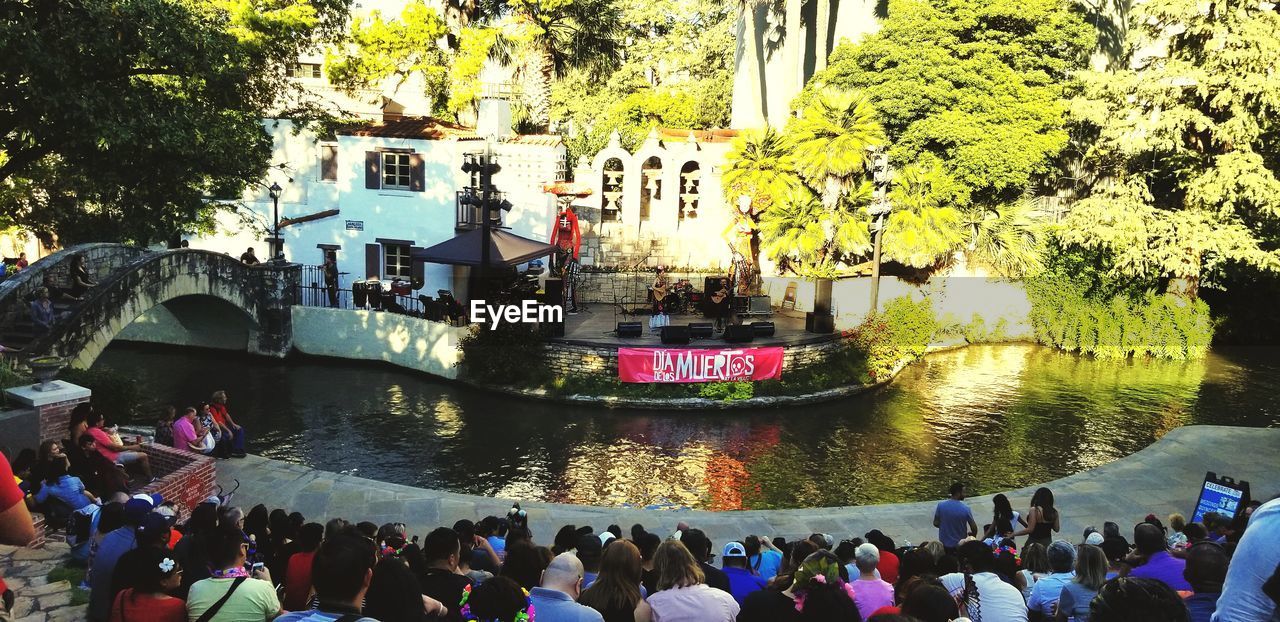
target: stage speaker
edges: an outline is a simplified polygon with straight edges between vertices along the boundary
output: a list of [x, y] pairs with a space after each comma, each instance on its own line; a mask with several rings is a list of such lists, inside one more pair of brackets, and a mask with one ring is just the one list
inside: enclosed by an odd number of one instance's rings
[[832, 279], [823, 278], [816, 281], [814, 305], [814, 313], [819, 314], [830, 315], [832, 310]]
[[[713, 276], [704, 278], [704, 287], [702, 299], [702, 308], [704, 317], [714, 317], [716, 311], [716, 306], [711, 299], [711, 295], [720, 290], [720, 280], [729, 278], [725, 276]], [[732, 295], [732, 287], [729, 287], [730, 295]]]
[[775, 326], [773, 321], [757, 321], [749, 324], [755, 336], [764, 337], [770, 337], [775, 335]]
[[622, 338], [638, 338], [642, 336], [642, 324], [639, 322], [618, 322], [616, 328], [617, 337]]
[[730, 325], [726, 327], [723, 337], [726, 342], [735, 343], [742, 343], [751, 342], [754, 338], [755, 334], [750, 326], [746, 325]]
[[688, 326], [691, 339], [712, 339], [714, 324], [709, 322], [691, 322]]
[[690, 327], [686, 325], [669, 325], [661, 327], [661, 342], [664, 344], [688, 344], [690, 340]]
[[834, 315], [823, 313], [810, 312], [806, 314], [806, 331], [811, 333], [828, 334], [834, 332]]
[[753, 315], [769, 315], [772, 313], [770, 296], [765, 295], [759, 296], [751, 296], [749, 302], [749, 308], [748, 312]]
[[544, 293], [540, 301], [543, 305], [563, 305], [565, 302], [563, 298], [563, 280], [558, 278], [548, 278], [545, 282]]

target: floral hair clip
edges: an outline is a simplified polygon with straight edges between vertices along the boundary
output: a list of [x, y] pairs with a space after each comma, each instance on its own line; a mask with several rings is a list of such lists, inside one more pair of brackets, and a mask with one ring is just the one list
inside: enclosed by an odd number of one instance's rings
[[157, 565], [163, 572], [168, 573], [174, 569], [176, 564], [174, 560], [166, 557]]
[[521, 588], [526, 600], [526, 607], [515, 616], [513, 622], [534, 622], [535, 616], [535, 609], [531, 599], [530, 592], [526, 589]]

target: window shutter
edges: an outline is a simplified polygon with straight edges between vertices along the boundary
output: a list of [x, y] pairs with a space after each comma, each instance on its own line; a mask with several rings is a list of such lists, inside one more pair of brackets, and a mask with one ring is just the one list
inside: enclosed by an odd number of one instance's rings
[[381, 244], [366, 244], [365, 247], [366, 278], [371, 279], [380, 279], [382, 273], [381, 269], [382, 249]]
[[374, 151], [367, 151], [365, 161], [365, 181], [367, 189], [381, 189], [381, 153]]
[[[421, 289], [425, 283], [425, 261], [411, 260], [411, 285], [413, 289]], [[417, 253], [424, 249], [420, 247], [411, 247], [410, 254], [411, 259]]]
[[425, 189], [425, 168], [422, 156], [418, 153], [412, 153], [409, 158], [410, 164], [410, 190], [416, 192], [423, 192]]
[[336, 181], [337, 177], [337, 149], [336, 145], [321, 145], [321, 152], [322, 156], [321, 163], [321, 179], [324, 181]]

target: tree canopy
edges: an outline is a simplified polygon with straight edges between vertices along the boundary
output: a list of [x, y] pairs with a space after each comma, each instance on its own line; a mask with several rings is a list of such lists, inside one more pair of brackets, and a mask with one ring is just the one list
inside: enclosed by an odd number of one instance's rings
[[9, 3], [0, 30], [0, 56], [7, 66], [0, 78], [0, 217], [0, 226], [20, 226], [49, 241], [57, 235], [63, 243], [91, 240], [116, 240], [146, 243], [169, 238], [209, 217], [211, 196], [237, 196], [246, 185], [262, 177], [269, 164], [271, 141], [260, 123], [269, 114], [303, 114], [303, 110], [279, 110], [291, 88], [284, 72], [302, 50], [341, 27], [346, 13], [346, 0], [311, 0], [280, 5], [254, 0], [84, 0], [73, 3], [23, 1]]
[[1115, 275], [1163, 282], [1169, 292], [1195, 298], [1202, 279], [1214, 279], [1230, 262], [1280, 272], [1280, 242], [1274, 235], [1280, 220], [1280, 151], [1280, 81], [1275, 62], [1280, 56], [1280, 13], [1254, 2], [1219, 2], [1203, 6], [1178, 0], [1150, 0], [1135, 7], [1135, 23], [1143, 26], [1131, 49], [1143, 49], [1158, 43], [1168, 54], [1136, 60], [1134, 69], [1086, 75], [1084, 94], [1073, 103], [1073, 115], [1086, 142], [1084, 199], [1076, 203], [1059, 236], [1066, 244], [1105, 253]]
[[834, 51], [827, 69], [816, 74], [801, 100], [811, 98], [816, 85], [827, 84], [864, 91], [880, 113], [891, 144], [890, 157], [894, 163], [937, 164], [960, 185], [957, 208], [972, 203], [992, 205], [1015, 201], [1041, 176], [1051, 173], [1054, 157], [1067, 144], [1066, 111], [1072, 72], [1084, 66], [1095, 38], [1073, 4], [1065, 0], [890, 0], [888, 15], [880, 31], [855, 44], [845, 43]]

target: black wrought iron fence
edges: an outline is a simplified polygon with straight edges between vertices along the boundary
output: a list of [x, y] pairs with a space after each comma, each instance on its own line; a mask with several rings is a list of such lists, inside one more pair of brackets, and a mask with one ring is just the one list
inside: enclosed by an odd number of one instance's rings
[[[461, 313], [461, 307], [451, 297], [441, 294], [434, 298], [424, 293], [408, 294], [393, 292], [389, 283], [374, 281], [352, 282], [347, 279], [349, 273], [339, 273], [339, 285], [331, 291], [322, 266], [304, 265], [298, 293], [295, 298], [301, 306], [345, 309], [350, 310], [369, 310], [403, 314], [430, 320], [458, 324], [465, 323], [465, 315]], [[351, 282], [352, 287], [340, 287], [344, 281]]]

